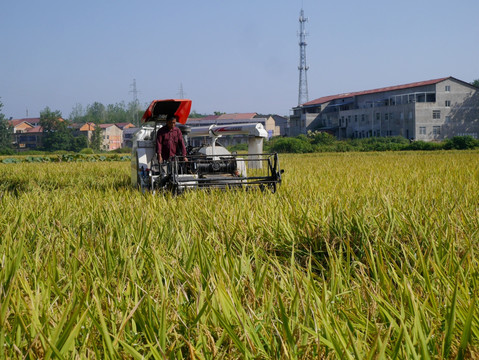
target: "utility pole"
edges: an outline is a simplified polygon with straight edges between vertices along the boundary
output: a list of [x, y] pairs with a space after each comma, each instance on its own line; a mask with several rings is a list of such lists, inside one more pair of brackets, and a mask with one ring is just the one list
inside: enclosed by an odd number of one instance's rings
[[309, 21], [304, 16], [304, 12], [302, 8], [301, 10], [299, 19], [300, 27], [299, 35], [300, 41], [299, 40], [300, 52], [300, 62], [298, 67], [299, 73], [299, 85], [298, 106], [304, 103], [308, 102], [308, 92], [307, 75], [307, 71], [310, 67], [306, 65], [306, 43], [305, 39], [307, 35], [305, 31], [305, 22]]
[[132, 93], [133, 97], [133, 121], [134, 125], [138, 127], [139, 126], [138, 117], [138, 109], [139, 105], [138, 98], [138, 93], [136, 85], [136, 79], [133, 79], [133, 83], [129, 86], [133, 89], [128, 92]]

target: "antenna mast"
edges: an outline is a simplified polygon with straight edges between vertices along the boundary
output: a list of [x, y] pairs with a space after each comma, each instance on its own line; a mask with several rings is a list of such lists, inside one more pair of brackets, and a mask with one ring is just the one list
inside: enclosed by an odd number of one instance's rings
[[305, 27], [305, 22], [309, 20], [304, 17], [304, 12], [302, 8], [301, 10], [299, 19], [300, 27], [299, 37], [300, 39], [299, 43], [300, 49], [300, 63], [298, 67], [299, 73], [299, 85], [298, 106], [308, 101], [307, 71], [310, 67], [306, 65], [306, 46], [307, 44], [305, 40], [306, 36]]

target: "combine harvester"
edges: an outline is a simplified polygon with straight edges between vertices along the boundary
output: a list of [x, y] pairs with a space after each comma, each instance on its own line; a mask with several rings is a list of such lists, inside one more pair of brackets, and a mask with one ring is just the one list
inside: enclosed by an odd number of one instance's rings
[[[258, 187], [262, 190], [267, 189], [274, 193], [281, 182], [281, 175], [284, 171], [279, 169], [279, 163], [277, 154], [263, 154], [263, 139], [267, 137], [267, 133], [261, 123], [251, 124], [218, 125], [191, 127], [186, 125], [191, 106], [191, 100], [180, 99], [154, 100], [143, 115], [141, 128], [135, 133], [132, 150], [131, 175], [132, 185], [146, 191], [168, 190], [174, 193], [180, 193], [188, 189], [221, 188], [245, 188]], [[158, 129], [166, 125], [166, 117], [175, 114], [178, 118], [177, 126], [182, 132], [187, 150], [187, 163], [182, 157], [178, 156], [166, 163], [158, 164], [156, 149], [156, 136]], [[248, 154], [241, 154], [231, 153], [216, 140], [224, 135], [247, 135], [249, 143], [248, 148]], [[205, 142], [201, 147], [194, 147], [189, 144], [189, 138], [204, 138]]]

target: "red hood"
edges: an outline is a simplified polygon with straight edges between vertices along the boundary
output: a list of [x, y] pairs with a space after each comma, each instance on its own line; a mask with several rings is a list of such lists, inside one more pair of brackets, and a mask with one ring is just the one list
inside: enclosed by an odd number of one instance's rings
[[165, 121], [167, 116], [172, 115], [178, 116], [178, 122], [182, 124], [186, 123], [191, 109], [191, 105], [192, 101], [187, 99], [168, 99], [166, 100], [153, 100], [144, 114], [142, 118], [142, 122], [145, 122], [153, 120], [156, 121]]

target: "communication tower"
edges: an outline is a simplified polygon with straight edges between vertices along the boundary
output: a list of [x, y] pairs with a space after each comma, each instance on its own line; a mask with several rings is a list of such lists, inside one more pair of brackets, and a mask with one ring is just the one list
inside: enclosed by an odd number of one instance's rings
[[300, 63], [298, 67], [299, 71], [299, 85], [298, 106], [308, 101], [308, 92], [307, 75], [307, 71], [310, 67], [306, 65], [306, 43], [305, 39], [307, 35], [305, 31], [305, 22], [309, 20], [304, 17], [304, 12], [302, 8], [301, 10], [299, 19], [300, 27], [299, 35], [300, 41], [299, 40], [300, 52]]

